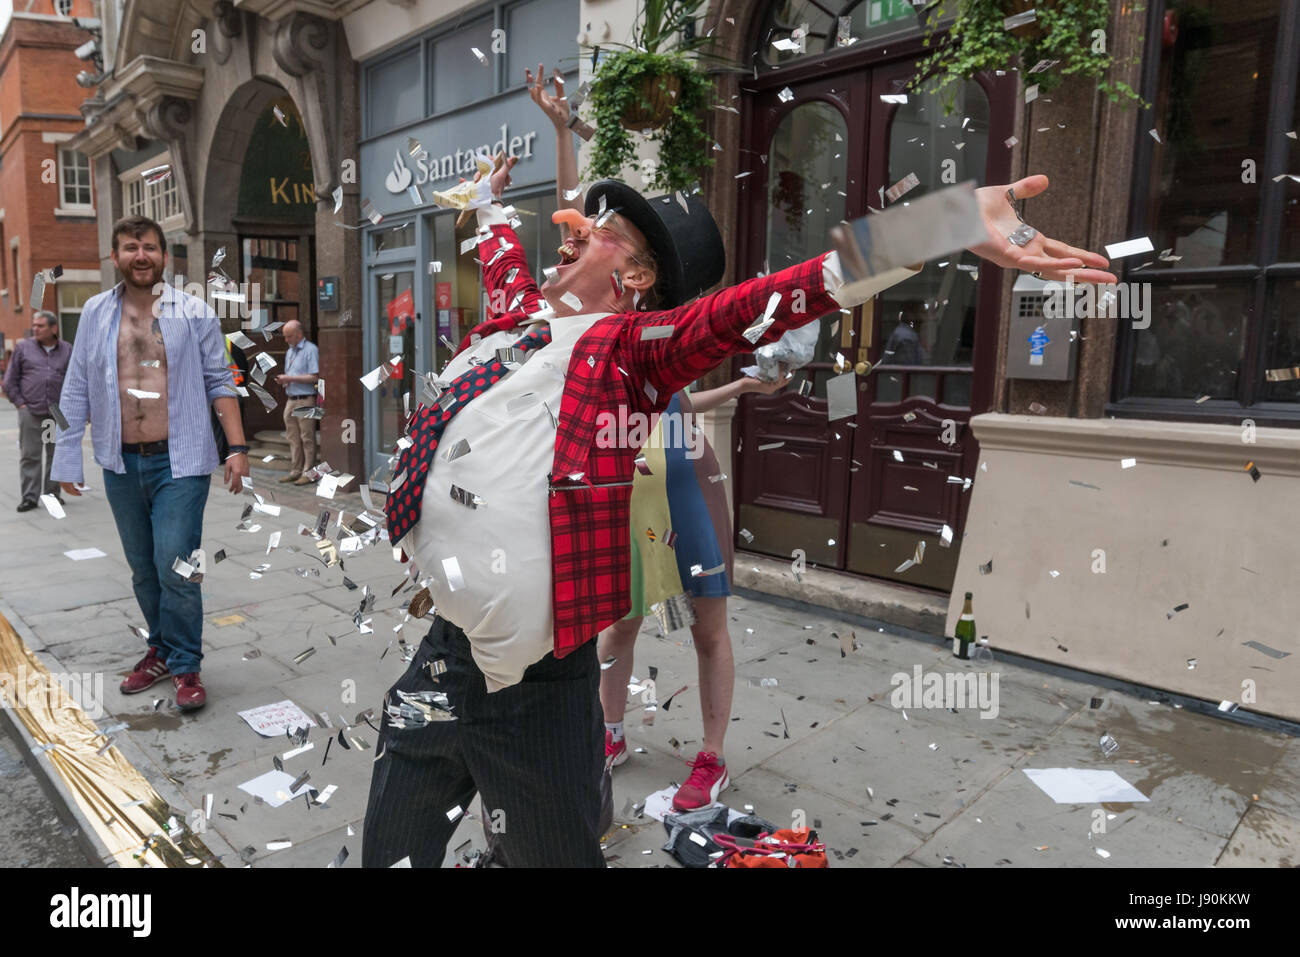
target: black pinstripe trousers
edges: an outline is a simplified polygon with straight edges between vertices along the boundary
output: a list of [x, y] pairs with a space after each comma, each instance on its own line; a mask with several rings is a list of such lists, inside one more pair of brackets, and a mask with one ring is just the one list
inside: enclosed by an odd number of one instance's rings
[[[601, 780], [604, 768], [603, 726], [598, 693], [600, 673], [594, 640], [560, 660], [550, 654], [527, 669], [520, 683], [488, 695], [483, 675], [472, 659], [469, 642], [461, 629], [437, 616], [406, 672], [388, 692], [387, 702], [398, 702], [396, 692], [444, 691], [458, 719], [396, 730], [384, 715], [363, 828], [362, 864], [366, 867], [388, 867], [407, 856], [414, 867], [440, 867], [458, 818], [454, 809], [467, 809], [476, 791], [482, 794], [484, 815], [511, 866], [605, 866], [600, 840]], [[441, 660], [447, 671], [433, 678], [428, 664]]]

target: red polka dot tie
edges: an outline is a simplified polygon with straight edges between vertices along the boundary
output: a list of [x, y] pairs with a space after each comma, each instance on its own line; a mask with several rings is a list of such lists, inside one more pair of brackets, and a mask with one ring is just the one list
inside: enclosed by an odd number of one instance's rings
[[[394, 473], [395, 481], [405, 475], [405, 479], [389, 492], [385, 507], [390, 541], [396, 545], [420, 519], [424, 486], [437, 447], [448, 422], [471, 401], [507, 375], [508, 369], [498, 357], [472, 367], [453, 380], [434, 407], [419, 406], [409, 431], [412, 443], [400, 453]], [[541, 325], [522, 337], [513, 347], [523, 352], [551, 343], [550, 326]]]

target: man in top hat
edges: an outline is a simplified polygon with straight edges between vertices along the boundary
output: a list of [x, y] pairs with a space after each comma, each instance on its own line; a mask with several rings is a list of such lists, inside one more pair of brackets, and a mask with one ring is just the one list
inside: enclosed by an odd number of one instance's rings
[[[724, 273], [725, 256], [716, 224], [698, 197], [646, 199], [620, 181], [594, 184], [560, 251], [561, 261], [538, 289], [508, 218], [495, 204], [477, 210], [486, 288], [507, 290], [504, 311], [475, 328], [410, 421], [394, 471], [386, 508], [390, 539], [413, 559], [437, 612], [408, 669], [388, 693], [364, 826], [363, 865], [440, 866], [456, 824], [478, 791], [486, 822], [514, 866], [604, 866], [598, 827], [604, 727], [598, 697], [600, 667], [592, 638], [629, 609], [629, 505], [637, 447], [598, 445], [597, 419], [662, 412], [674, 393], [735, 354], [746, 353], [792, 329], [867, 299], [880, 289], [841, 302], [834, 295], [843, 283], [835, 252], [700, 298]], [[1003, 185], [976, 191], [989, 238], [971, 251], [1000, 265], [1089, 282], [1114, 281], [1103, 257], [1035, 235], [1024, 247], [1006, 241], [1020, 224]], [[743, 335], [764, 313], [774, 292], [781, 294], [765, 333], [751, 341]], [[1043, 192], [1047, 179], [1038, 175], [1013, 184], [1017, 199]]]

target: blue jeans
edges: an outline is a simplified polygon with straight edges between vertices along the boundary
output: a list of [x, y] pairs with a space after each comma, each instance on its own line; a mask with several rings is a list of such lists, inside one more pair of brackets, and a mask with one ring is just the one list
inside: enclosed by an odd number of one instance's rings
[[200, 671], [201, 658], [202, 607], [200, 583], [185, 581], [172, 567], [175, 558], [187, 559], [201, 543], [203, 513], [210, 486], [209, 476], [172, 478], [168, 453], [154, 455], [124, 454], [125, 475], [103, 470], [105, 487], [126, 558], [132, 570], [132, 585], [149, 632], [149, 645], [155, 647], [173, 675]]

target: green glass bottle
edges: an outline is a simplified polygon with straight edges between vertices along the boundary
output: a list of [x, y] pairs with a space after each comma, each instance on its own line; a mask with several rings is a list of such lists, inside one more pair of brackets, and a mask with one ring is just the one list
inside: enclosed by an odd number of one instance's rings
[[970, 650], [976, 639], [976, 627], [972, 607], [972, 593], [967, 591], [961, 616], [955, 628], [953, 643], [953, 652], [956, 657], [965, 660], [970, 660]]

